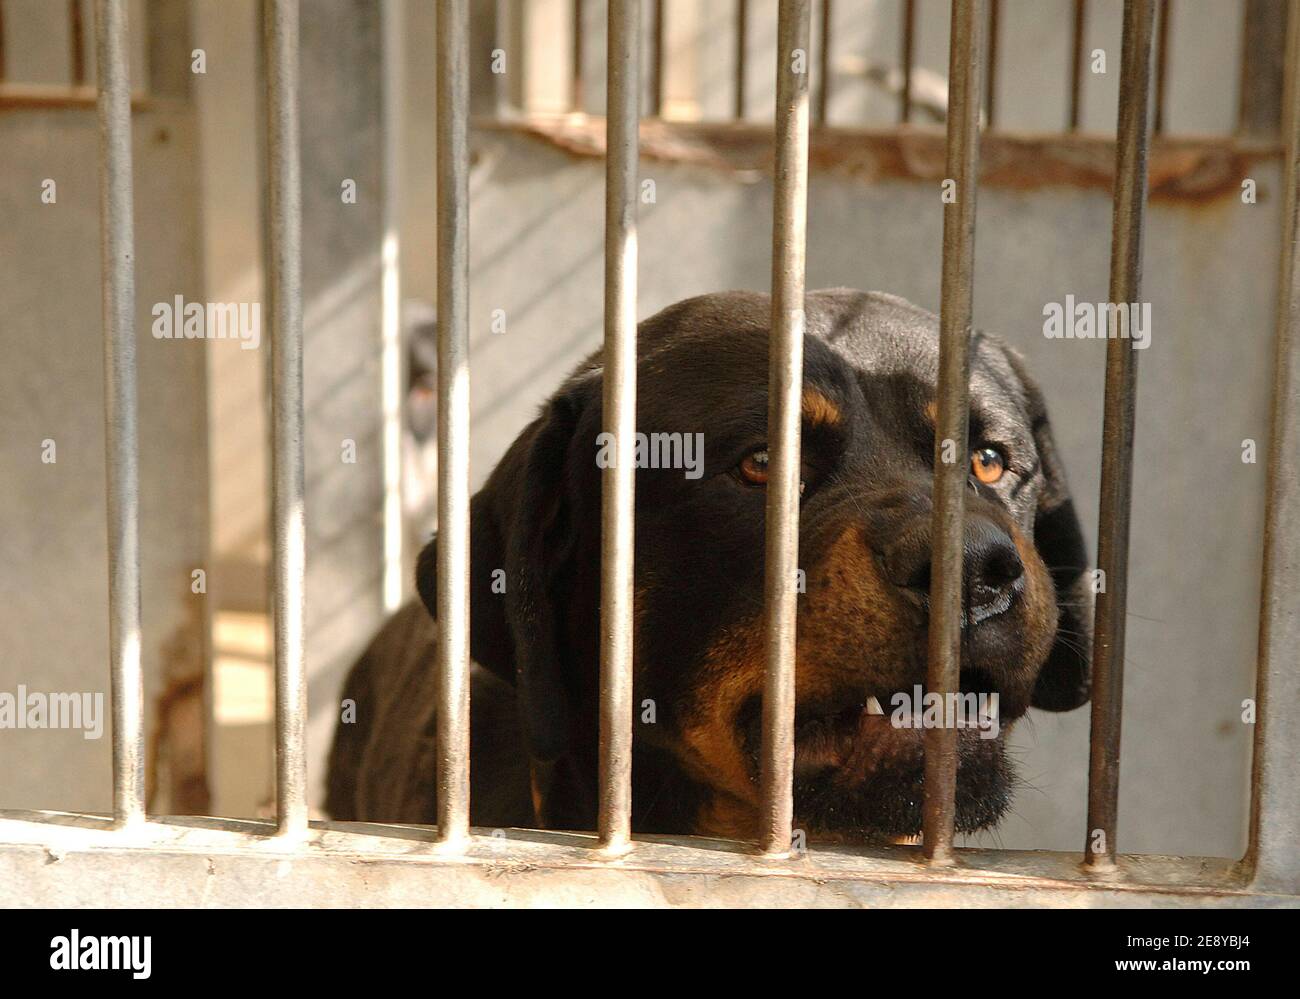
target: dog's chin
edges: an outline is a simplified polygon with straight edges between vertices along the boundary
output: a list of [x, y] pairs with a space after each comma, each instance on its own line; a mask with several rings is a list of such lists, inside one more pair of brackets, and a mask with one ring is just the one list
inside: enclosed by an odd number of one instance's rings
[[[795, 807], [797, 822], [809, 835], [845, 840], [892, 841], [917, 835], [921, 832], [924, 789], [924, 730], [894, 726], [889, 715], [873, 714], [864, 708], [802, 722], [796, 734]], [[1008, 810], [1015, 782], [1015, 773], [1004, 746], [1005, 728], [990, 739], [991, 732], [963, 727], [957, 731], [958, 757], [955, 824], [958, 832], [971, 833], [994, 826]]]

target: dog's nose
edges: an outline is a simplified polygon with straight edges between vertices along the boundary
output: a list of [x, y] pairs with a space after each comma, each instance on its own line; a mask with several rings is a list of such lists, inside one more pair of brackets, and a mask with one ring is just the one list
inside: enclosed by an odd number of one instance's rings
[[[987, 518], [977, 516], [966, 519], [963, 541], [965, 605], [975, 623], [1006, 609], [1023, 575], [1023, 564], [1013, 541], [1006, 531]], [[931, 543], [930, 528], [927, 522], [904, 534], [885, 548], [883, 560], [887, 577], [912, 602], [922, 607], [928, 606], [931, 577]]]

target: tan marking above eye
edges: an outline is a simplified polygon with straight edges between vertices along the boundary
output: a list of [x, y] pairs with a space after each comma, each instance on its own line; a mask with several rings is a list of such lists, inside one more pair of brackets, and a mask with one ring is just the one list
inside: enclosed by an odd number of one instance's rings
[[805, 388], [802, 393], [801, 400], [801, 414], [804, 421], [811, 425], [839, 425], [843, 419], [839, 406], [820, 392], [812, 388]]
[[1002, 456], [996, 449], [988, 447], [974, 449], [971, 454], [972, 470], [975, 476], [980, 482], [990, 485], [995, 483], [1001, 479], [1005, 470], [1005, 465]]

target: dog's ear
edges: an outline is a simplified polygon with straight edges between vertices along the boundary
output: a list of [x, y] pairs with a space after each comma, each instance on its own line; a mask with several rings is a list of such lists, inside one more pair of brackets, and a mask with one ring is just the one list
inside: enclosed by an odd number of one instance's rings
[[1066, 481], [1065, 472], [1053, 436], [1042, 392], [1027, 371], [1023, 358], [1009, 347], [1004, 351], [1024, 390], [1027, 415], [1033, 433], [1044, 480], [1035, 515], [1034, 544], [1053, 578], [1059, 610], [1057, 637], [1037, 679], [1031, 702], [1034, 707], [1055, 711], [1071, 710], [1087, 702], [1090, 695], [1093, 596], [1086, 547], [1079, 520]]
[[[536, 760], [553, 760], [565, 752], [570, 734], [569, 693], [565, 675], [563, 639], [559, 615], [564, 606], [563, 580], [575, 554], [577, 520], [569, 487], [570, 445], [588, 399], [599, 395], [589, 379], [566, 386], [547, 404], [537, 419], [519, 435], [471, 503], [470, 571], [471, 575], [471, 656], [479, 664], [515, 685], [529, 750]], [[436, 538], [422, 551], [417, 564], [417, 588], [430, 614], [436, 618]]]

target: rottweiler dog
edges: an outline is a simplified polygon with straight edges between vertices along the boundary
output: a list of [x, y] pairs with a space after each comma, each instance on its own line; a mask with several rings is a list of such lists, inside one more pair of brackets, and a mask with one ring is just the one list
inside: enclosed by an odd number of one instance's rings
[[[810, 837], [882, 841], [915, 835], [920, 829], [923, 774], [922, 731], [890, 708], [925, 685], [938, 323], [936, 316], [894, 296], [835, 289], [806, 295], [796, 678], [795, 824]], [[639, 324], [637, 428], [647, 441], [699, 443], [699, 448], [648, 448], [636, 471], [633, 830], [749, 838], [758, 831], [768, 360], [770, 299], [758, 293], [730, 292], [684, 300]], [[602, 366], [599, 352], [575, 370], [513, 444], [471, 504], [472, 823], [484, 827], [594, 828], [597, 792]], [[1057, 712], [1088, 700], [1091, 589], [1085, 547], [1041, 395], [1019, 356], [993, 335], [976, 332], [971, 347], [970, 488], [966, 505], [961, 692], [997, 696], [996, 738], [983, 726], [960, 727], [956, 825], [965, 833], [994, 826], [1008, 807], [1018, 779], [1005, 747], [1007, 729], [1032, 706]], [[355, 719], [338, 727], [330, 758], [327, 809], [334, 818], [427, 824], [434, 821], [435, 538], [417, 561], [418, 603], [399, 611], [355, 665], [343, 695], [355, 705]]]

